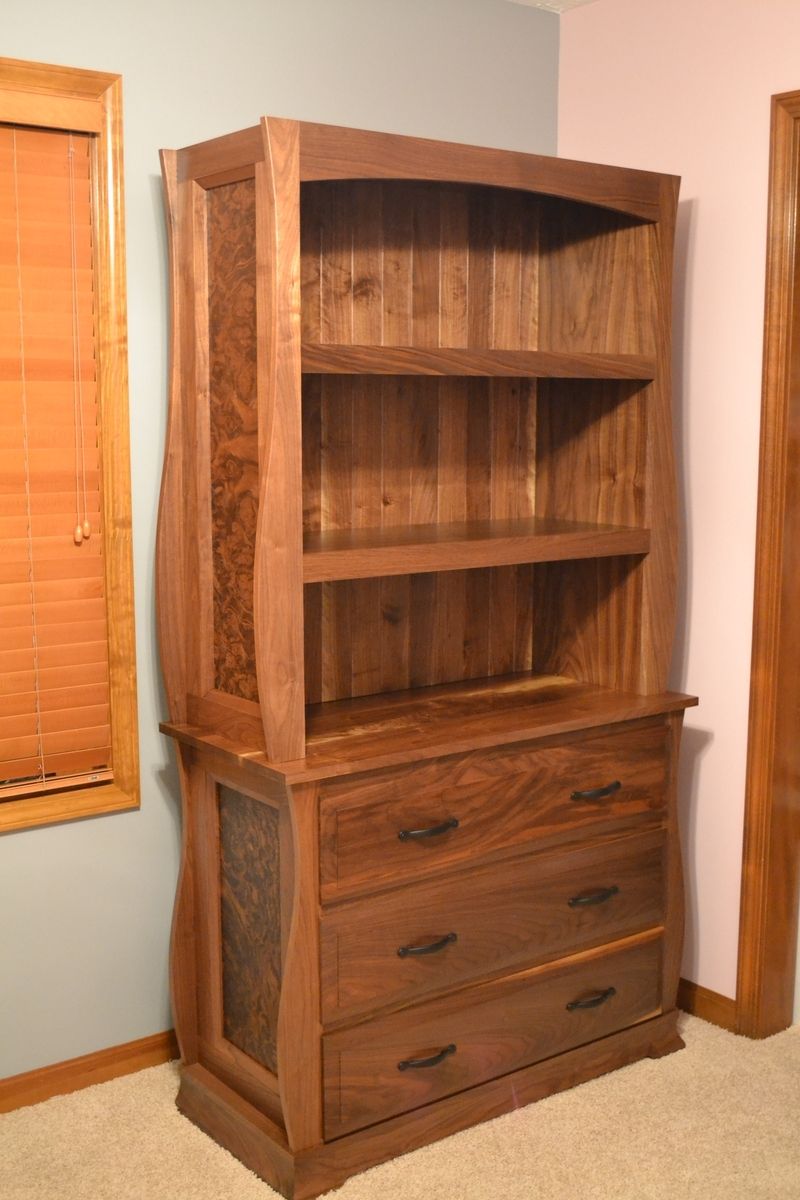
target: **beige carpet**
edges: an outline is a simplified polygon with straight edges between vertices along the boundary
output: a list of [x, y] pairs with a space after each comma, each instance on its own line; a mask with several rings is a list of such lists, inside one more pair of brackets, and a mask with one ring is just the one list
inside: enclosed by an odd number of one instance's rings
[[[691, 1017], [683, 1023], [687, 1049], [660, 1061], [644, 1061], [351, 1178], [334, 1196], [341, 1200], [663, 1200], [800, 1200], [800, 1026], [759, 1043], [741, 1039]], [[182, 1117], [173, 1108], [178, 1069], [171, 1063], [0, 1117], [0, 1197], [4, 1200], [274, 1200], [275, 1193]]]

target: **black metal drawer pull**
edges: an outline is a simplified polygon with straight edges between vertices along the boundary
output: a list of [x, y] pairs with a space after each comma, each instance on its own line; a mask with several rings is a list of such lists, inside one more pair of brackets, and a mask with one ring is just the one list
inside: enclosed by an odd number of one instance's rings
[[619, 893], [619, 887], [615, 885], [575, 896], [568, 900], [569, 907], [584, 907], [596, 905], [603, 903]]
[[457, 1048], [456, 1045], [451, 1043], [442, 1049], [439, 1053], [427, 1058], [413, 1059], [403, 1060], [397, 1064], [398, 1070], [403, 1071], [410, 1069], [434, 1067], [439, 1064], [447, 1057], [455, 1053]]
[[440, 824], [425, 829], [413, 830], [401, 830], [397, 835], [400, 841], [418, 840], [441, 835], [453, 829], [458, 828], [459, 822], [457, 818], [450, 818]]
[[571, 792], [570, 800], [600, 800], [610, 796], [622, 788], [622, 784], [619, 780], [611, 782], [607, 785], [595, 788], [584, 790], [578, 790]]
[[410, 956], [421, 956], [435, 953], [443, 949], [449, 944], [457, 942], [457, 933], [451, 932], [440, 939], [429, 944], [418, 946], [403, 946], [397, 949], [397, 955], [402, 958]]
[[597, 994], [591, 997], [571, 1001], [567, 1003], [566, 1008], [569, 1011], [595, 1008], [600, 1006], [616, 994], [616, 988], [612, 986]]

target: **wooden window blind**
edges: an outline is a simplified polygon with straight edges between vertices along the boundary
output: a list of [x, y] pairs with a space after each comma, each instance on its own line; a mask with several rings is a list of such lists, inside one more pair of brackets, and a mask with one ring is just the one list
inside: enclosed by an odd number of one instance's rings
[[0, 475], [3, 499], [0, 521], [0, 696], [0, 797], [112, 779], [109, 709], [108, 657], [100, 496], [101, 468], [97, 418], [89, 138], [87, 134], [0, 126]]
[[121, 167], [120, 77], [0, 58], [0, 832], [138, 806], [138, 762], [131, 564]]

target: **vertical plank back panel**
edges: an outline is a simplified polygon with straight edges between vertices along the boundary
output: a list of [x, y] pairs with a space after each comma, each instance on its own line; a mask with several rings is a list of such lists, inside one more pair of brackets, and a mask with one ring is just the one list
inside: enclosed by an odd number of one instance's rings
[[541, 234], [541, 301], [540, 348], [547, 350], [652, 354], [655, 350], [656, 304], [653, 268], [654, 226], [619, 214], [566, 202], [543, 202]]
[[539, 198], [511, 190], [416, 182], [336, 181], [302, 185], [303, 338], [311, 342], [429, 347], [536, 349], [538, 344], [538, 302]]
[[[371, 527], [528, 516], [534, 512], [535, 428], [535, 385], [529, 380], [311, 376], [304, 383], [303, 445], [304, 469], [304, 524], [307, 529]], [[525, 566], [332, 583], [306, 587], [306, 689], [309, 703], [531, 668], [532, 570]]]
[[[652, 387], [629, 383], [550, 380], [539, 384], [537, 471], [537, 515], [640, 527], [646, 526], [648, 418]], [[536, 637], [536, 669], [556, 669], [557, 663], [569, 674], [585, 682], [637, 690], [641, 645], [642, 564], [640, 560], [609, 559], [542, 565], [535, 570], [538, 629]]]

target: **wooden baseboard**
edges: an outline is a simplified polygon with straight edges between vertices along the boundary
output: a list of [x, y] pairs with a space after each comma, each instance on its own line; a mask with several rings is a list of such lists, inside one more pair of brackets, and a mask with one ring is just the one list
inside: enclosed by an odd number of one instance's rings
[[174, 1030], [160, 1033], [49, 1066], [0, 1080], [0, 1113], [8, 1112], [146, 1068], [178, 1058], [179, 1053]]
[[680, 979], [677, 999], [678, 1007], [689, 1013], [732, 1032], [737, 1033], [737, 1010], [735, 1000], [685, 979]]

